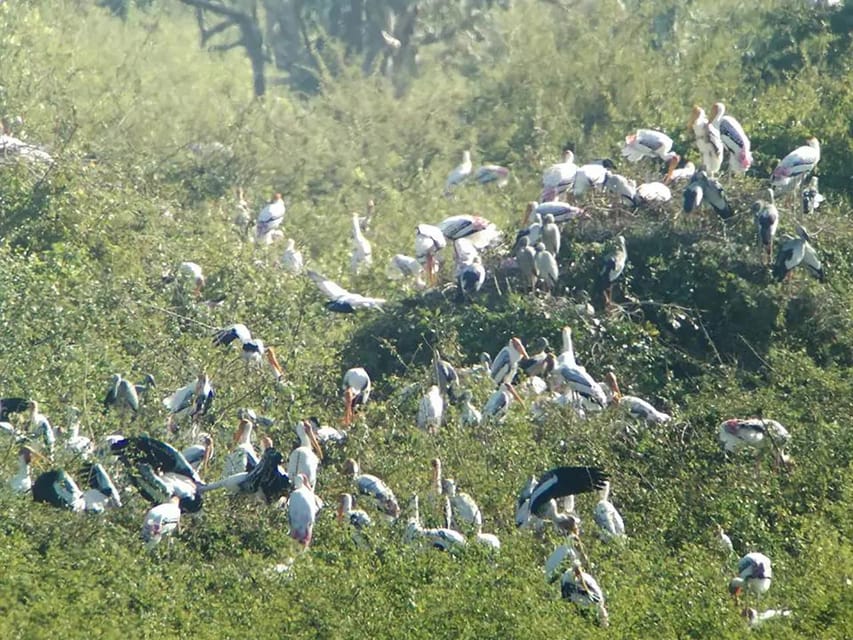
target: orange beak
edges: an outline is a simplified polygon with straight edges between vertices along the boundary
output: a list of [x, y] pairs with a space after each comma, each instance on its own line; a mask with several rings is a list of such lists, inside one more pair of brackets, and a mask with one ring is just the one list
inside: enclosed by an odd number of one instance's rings
[[274, 349], [271, 347], [267, 347], [266, 352], [267, 359], [272, 368], [273, 368], [277, 375], [277, 379], [280, 379], [284, 377], [284, 373], [282, 368], [280, 364], [277, 359]]

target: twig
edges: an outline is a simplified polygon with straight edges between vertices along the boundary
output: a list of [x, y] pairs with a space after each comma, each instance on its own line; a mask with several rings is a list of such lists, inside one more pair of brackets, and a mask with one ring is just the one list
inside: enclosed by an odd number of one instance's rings
[[724, 365], [724, 361], [723, 361], [717, 348], [715, 344], [711, 338], [705, 326], [700, 313], [699, 314], [697, 309], [697, 319], [700, 326], [706, 339], [711, 347], [717, 360], [720, 365]]
[[770, 364], [763, 358], [758, 353], [754, 348], [742, 335], [743, 334], [738, 333], [737, 336], [749, 349], [752, 353], [769, 371], [774, 372], [774, 371]]

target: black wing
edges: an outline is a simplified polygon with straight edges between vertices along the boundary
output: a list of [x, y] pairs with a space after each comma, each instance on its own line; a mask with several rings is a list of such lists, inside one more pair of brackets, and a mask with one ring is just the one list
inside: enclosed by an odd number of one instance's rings
[[539, 515], [541, 508], [553, 499], [602, 489], [609, 476], [601, 468], [581, 466], [565, 466], [551, 469], [541, 477], [530, 498], [530, 512]]
[[290, 486], [289, 476], [281, 470], [282, 454], [272, 447], [265, 450], [260, 462], [250, 471], [248, 476], [240, 483], [241, 490], [248, 493], [253, 493], [260, 489], [263, 493], [268, 503], [272, 502], [286, 493]]
[[60, 479], [61, 471], [56, 469], [40, 474], [35, 480], [32, 485], [32, 494], [34, 502], [42, 502], [47, 503], [59, 508], [67, 508], [66, 504], [56, 490], [55, 485]]
[[28, 409], [29, 400], [25, 398], [13, 397], [11, 398], [4, 398], [0, 399], [0, 420], [4, 421], [8, 419], [10, 414], [23, 412]]
[[116, 453], [121, 461], [130, 466], [140, 463], [146, 463], [165, 472], [173, 472], [186, 476], [198, 484], [204, 484], [195, 469], [191, 466], [182, 453], [167, 443], [149, 437], [142, 436], [123, 439], [111, 444], [111, 450]]

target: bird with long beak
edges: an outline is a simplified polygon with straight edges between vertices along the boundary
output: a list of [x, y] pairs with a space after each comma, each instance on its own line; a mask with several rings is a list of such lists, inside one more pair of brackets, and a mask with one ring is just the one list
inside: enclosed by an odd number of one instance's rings
[[164, 539], [170, 539], [179, 528], [181, 516], [178, 496], [173, 496], [166, 502], [154, 507], [147, 512], [144, 518], [141, 534], [142, 539], [146, 544], [146, 549], [151, 551]]
[[719, 172], [722, 165], [724, 148], [719, 130], [713, 122], [709, 121], [704, 110], [698, 105], [693, 107], [692, 115], [688, 125], [692, 130], [695, 136], [697, 146], [701, 154], [705, 170], [712, 176]]
[[513, 387], [512, 382], [517, 372], [519, 364], [522, 358], [530, 357], [520, 339], [516, 337], [512, 337], [508, 343], [496, 356], [491, 363], [490, 372], [490, 376], [495, 385], [499, 387], [505, 384], [507, 389], [519, 403], [525, 406], [524, 402]]
[[358, 530], [366, 528], [372, 525], [372, 521], [369, 515], [363, 510], [353, 508], [354, 500], [352, 495], [348, 493], [342, 493], [339, 499], [339, 506], [337, 516], [339, 522], [345, 521]]
[[770, 264], [772, 257], [774, 239], [778, 228], [780, 215], [778, 209], [775, 204], [773, 188], [767, 190], [769, 198], [767, 201], [763, 200], [757, 200], [751, 207], [758, 233], [759, 239], [764, 249], [764, 258], [765, 264]]
[[605, 379], [611, 392], [612, 401], [616, 404], [625, 409], [631, 416], [653, 424], [664, 424], [668, 422], [672, 419], [669, 415], [659, 411], [646, 401], [640, 398], [633, 396], [624, 396], [621, 392], [614, 372], [607, 372]]
[[197, 442], [185, 448], [181, 452], [189, 463], [197, 470], [202, 472], [206, 471], [208, 464], [213, 457], [214, 453], [214, 443], [213, 438], [208, 432], [202, 432], [198, 434]]
[[415, 246], [415, 256], [418, 261], [424, 264], [428, 283], [433, 287], [437, 282], [437, 277], [438, 265], [436, 261], [436, 254], [446, 246], [447, 241], [441, 229], [435, 226], [427, 224], [420, 224], [416, 227]]
[[304, 474], [300, 474], [295, 477], [293, 490], [287, 503], [288, 517], [291, 529], [290, 535], [307, 549], [311, 541], [316, 515], [320, 508], [320, 504], [310, 484]]
[[258, 463], [259, 457], [251, 441], [254, 425], [250, 420], [245, 419], [241, 419], [235, 431], [233, 438], [233, 442], [234, 448], [225, 458], [223, 470], [223, 476], [227, 477], [236, 473], [251, 471]]
[[604, 256], [599, 274], [599, 286], [603, 290], [606, 307], [612, 306], [612, 287], [622, 274], [626, 266], [627, 258], [626, 242], [624, 236], [620, 235], [617, 238], [617, 246]]
[[366, 405], [371, 392], [371, 381], [367, 371], [363, 368], [359, 367], [349, 369], [345, 374], [343, 380], [343, 387], [345, 406], [345, 411], [342, 423], [346, 426], [352, 425], [355, 407], [359, 405]]
[[41, 437], [45, 445], [45, 449], [52, 458], [56, 438], [56, 434], [54, 429], [47, 417], [39, 411], [39, 404], [35, 401], [29, 401], [27, 406], [30, 414], [30, 431], [35, 434]]
[[400, 513], [400, 508], [393, 492], [381, 479], [374, 475], [360, 473], [360, 468], [358, 462], [351, 458], [345, 461], [343, 471], [347, 475], [351, 476], [360, 494], [364, 494], [372, 496], [376, 501], [376, 505], [379, 510], [386, 515], [392, 518], [398, 517]]
[[22, 446], [19, 450], [18, 460], [19, 464], [18, 472], [8, 481], [11, 488], [15, 493], [20, 494], [26, 493], [30, 491], [32, 487], [31, 464], [35, 461], [46, 460], [43, 456], [36, 451], [26, 446]]
[[295, 429], [300, 441], [300, 446], [292, 451], [288, 460], [287, 471], [288, 477], [294, 478], [300, 475], [304, 475], [312, 490], [316, 485], [318, 467], [323, 458], [323, 453], [314, 431], [314, 424], [308, 420], [303, 420], [295, 424]]
[[729, 586], [729, 592], [739, 604], [739, 596], [745, 591], [759, 597], [770, 589], [772, 577], [772, 570], [770, 558], [760, 552], [751, 552], [742, 557], [738, 564], [738, 575], [731, 579]]
[[609, 623], [609, 617], [605, 605], [604, 594], [594, 577], [583, 570], [581, 566], [577, 565], [564, 573], [561, 579], [561, 594], [563, 598], [584, 607], [596, 607], [598, 615], [599, 623], [602, 627], [607, 627]]

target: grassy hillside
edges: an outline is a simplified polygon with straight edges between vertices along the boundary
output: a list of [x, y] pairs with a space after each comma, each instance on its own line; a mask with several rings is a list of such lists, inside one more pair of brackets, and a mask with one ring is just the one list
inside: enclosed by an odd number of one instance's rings
[[[166, 437], [161, 399], [206, 369], [218, 393], [204, 426], [218, 441], [211, 479], [218, 475], [242, 406], [277, 419], [269, 434], [285, 454], [296, 444], [291, 424], [309, 414], [335, 425], [343, 413], [340, 380], [348, 366], [366, 366], [376, 390], [344, 447], [328, 448], [317, 490], [325, 502], [308, 552], [289, 537], [286, 511], [209, 494], [202, 515], [186, 518], [172, 547], [145, 554], [138, 532], [148, 503], [129, 492], [123, 508], [100, 516], [75, 516], [12, 494], [5, 481], [16, 471], [16, 445], [0, 435], [0, 638], [240, 637], [250, 634], [300, 638], [533, 638], [740, 637], [749, 630], [725, 589], [738, 560], [717, 550], [714, 525], [725, 526], [739, 554], [758, 549], [773, 559], [774, 583], [757, 608], [791, 608], [792, 617], [771, 621], [755, 635], [776, 638], [853, 638], [853, 431], [850, 427], [853, 353], [853, 231], [850, 226], [853, 84], [849, 62], [850, 5], [832, 14], [791, 2], [702, 2], [607, 3], [598, 11], [527, 0], [495, 15], [500, 42], [473, 44], [465, 66], [427, 58], [403, 95], [384, 77], [347, 68], [319, 95], [307, 98], [275, 86], [261, 101], [251, 98], [248, 63], [238, 52], [200, 52], [193, 14], [173, 5], [132, 6], [125, 23], [81, 2], [0, 3], [0, 116], [24, 118], [15, 135], [48, 148], [55, 164], [0, 163], [0, 395], [35, 398], [54, 423], [63, 424], [69, 405], [80, 408], [83, 431], [96, 439], [115, 431]], [[724, 100], [752, 138], [757, 165], [747, 176], [725, 180], [737, 214], [725, 228], [710, 210], [680, 216], [680, 190], [663, 210], [631, 212], [598, 199], [588, 219], [564, 227], [559, 297], [527, 295], [501, 267], [527, 202], [538, 195], [541, 172], [569, 141], [582, 161], [617, 155], [626, 134], [640, 126], [669, 131], [679, 152], [699, 161], [687, 122], [692, 104]], [[475, 364], [481, 351], [495, 352], [515, 334], [528, 344], [541, 335], [557, 347], [563, 325], [573, 326], [578, 358], [597, 379], [614, 370], [623, 388], [673, 415], [670, 425], [642, 428], [614, 408], [582, 419], [552, 407], [540, 422], [516, 405], [502, 424], [461, 430], [455, 406], [435, 437], [415, 428], [416, 401], [431, 380], [429, 360], [434, 345], [459, 366]], [[577, 499], [592, 570], [607, 596], [611, 627], [603, 629], [544, 581], [543, 563], [561, 539], [549, 529], [542, 538], [514, 527], [515, 495], [528, 477], [560, 464], [597, 464], [612, 474], [612, 499], [626, 519], [628, 541], [609, 545], [596, 539], [590, 495]], [[453, 293], [415, 292], [385, 279], [385, 265], [392, 254], [413, 252], [414, 226], [460, 213], [479, 213], [503, 229], [506, 242], [487, 257], [488, 285], [470, 304], [458, 304]], [[824, 143], [818, 171], [827, 200], [813, 217], [802, 216], [797, 198], [780, 200], [780, 237], [805, 223], [828, 273], [824, 284], [799, 271], [791, 282], [775, 283], [763, 263], [750, 212], [776, 162], [811, 133]], [[440, 515], [427, 498], [433, 456], [484, 511], [485, 528], [503, 541], [497, 555], [474, 546], [461, 553], [424, 552], [403, 543], [407, 503], [418, 493], [425, 523], [438, 524]], [[329, 314], [314, 284], [279, 268], [283, 244], [264, 247], [245, 241], [232, 224], [239, 186], [255, 212], [278, 190], [287, 201], [286, 236], [295, 238], [309, 265], [355, 291], [389, 298], [384, 313]], [[360, 547], [335, 517], [334, 500], [351, 485], [341, 469], [348, 456], [387, 481], [405, 508], [400, 523], [379, 523]], [[778, 420], [790, 430], [793, 467], [783, 472], [747, 454], [725, 457], [716, 439], [721, 420], [756, 415]], [[235, 353], [211, 346], [212, 330], [240, 321], [278, 350], [286, 381], [234, 365]], [[478, 162], [507, 164], [513, 177], [502, 191], [463, 187], [452, 200], [441, 196], [445, 178], [467, 147]], [[100, 409], [107, 383], [115, 371], [136, 380], [151, 372], [159, 383], [135, 422]], [[627, 239], [629, 262], [612, 311], [604, 311], [592, 288], [600, 257], [617, 233]], [[370, 199], [377, 205], [370, 233], [375, 264], [359, 276], [349, 275], [350, 215]], [[185, 259], [202, 264], [207, 277], [202, 303], [167, 277]], [[493, 390], [489, 382], [469, 384], [480, 408]], [[620, 161], [619, 170], [641, 178], [643, 170]], [[62, 453], [57, 462], [73, 472], [78, 462]], [[594, 316], [578, 309], [592, 299]]]

